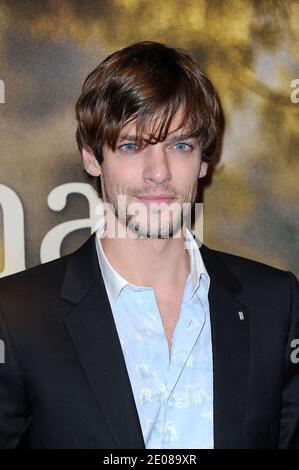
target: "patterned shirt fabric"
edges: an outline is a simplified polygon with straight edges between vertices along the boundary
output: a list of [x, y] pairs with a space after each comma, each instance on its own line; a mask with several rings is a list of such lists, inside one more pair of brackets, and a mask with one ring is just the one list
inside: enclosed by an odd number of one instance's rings
[[214, 447], [213, 424], [213, 372], [211, 330], [208, 296], [210, 279], [203, 262], [198, 246], [187, 226], [185, 232], [185, 247], [188, 251], [190, 262], [190, 271], [186, 281], [179, 316], [173, 335], [170, 354], [168, 344], [153, 288], [137, 286], [126, 281], [113, 267], [105, 255], [101, 240], [104, 230], [104, 223], [96, 230], [96, 245], [99, 263], [121, 345], [137, 409], [146, 449], [210, 449]]

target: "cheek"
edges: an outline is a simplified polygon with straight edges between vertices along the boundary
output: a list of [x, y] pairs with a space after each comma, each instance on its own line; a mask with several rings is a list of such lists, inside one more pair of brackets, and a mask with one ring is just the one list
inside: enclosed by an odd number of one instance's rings
[[178, 175], [179, 175], [186, 180], [191, 181], [192, 179], [196, 179], [197, 175], [199, 174], [200, 170], [201, 163], [198, 154], [193, 154], [195, 155], [190, 155], [183, 158], [174, 162], [173, 171]]
[[199, 174], [199, 166], [193, 165], [192, 166], [192, 167], [185, 168], [181, 168], [179, 172], [177, 172], [177, 175], [175, 179], [178, 186], [182, 188], [186, 188], [194, 186], [197, 183]]
[[105, 181], [106, 182], [107, 190], [115, 194], [119, 194], [126, 193], [126, 189], [134, 185], [138, 180], [136, 173], [132, 174], [132, 171], [121, 166], [114, 165], [107, 169]]
[[134, 186], [142, 181], [142, 173], [138, 165], [121, 165], [113, 168], [113, 175], [114, 181], [117, 186], [121, 188], [128, 188]]

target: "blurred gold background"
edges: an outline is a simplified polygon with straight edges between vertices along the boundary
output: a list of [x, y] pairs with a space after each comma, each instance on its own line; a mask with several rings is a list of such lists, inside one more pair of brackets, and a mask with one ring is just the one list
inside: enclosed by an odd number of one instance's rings
[[[299, 105], [290, 100], [292, 80], [299, 78], [299, 1], [255, 0], [96, 0], [10, 1], [0, 1], [0, 78], [5, 82], [5, 103], [0, 105], [1, 160], [0, 181], [18, 194], [24, 207], [26, 268], [40, 263], [40, 247], [42, 239], [51, 228], [64, 221], [86, 217], [88, 208], [84, 197], [76, 195], [69, 197], [65, 209], [54, 213], [47, 205], [47, 195], [55, 187], [66, 182], [86, 182], [75, 142], [75, 128], [74, 105], [85, 77], [106, 55], [135, 41], [154, 40], [191, 50], [219, 91], [226, 117], [226, 131], [222, 158], [204, 195], [204, 243], [213, 248], [252, 258], [299, 274], [298, 254]], [[87, 238], [90, 232], [86, 229], [74, 232], [63, 241], [62, 254], [70, 253]], [[0, 273], [4, 265], [3, 242], [3, 224], [0, 205]]]

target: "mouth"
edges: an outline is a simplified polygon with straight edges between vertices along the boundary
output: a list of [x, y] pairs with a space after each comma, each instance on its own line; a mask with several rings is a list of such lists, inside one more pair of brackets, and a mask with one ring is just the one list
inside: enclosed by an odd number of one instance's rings
[[164, 202], [169, 203], [173, 202], [175, 199], [175, 198], [169, 195], [165, 194], [161, 195], [149, 195], [137, 197], [139, 200], [145, 203], [160, 203]]

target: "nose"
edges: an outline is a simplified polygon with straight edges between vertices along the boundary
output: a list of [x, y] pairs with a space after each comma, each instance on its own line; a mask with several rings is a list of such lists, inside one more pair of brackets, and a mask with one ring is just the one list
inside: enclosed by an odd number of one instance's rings
[[167, 154], [166, 150], [163, 147], [163, 143], [159, 143], [153, 144], [149, 144], [146, 149], [145, 161], [143, 173], [143, 177], [145, 181], [149, 181], [156, 184], [161, 184], [169, 182], [172, 177]]

